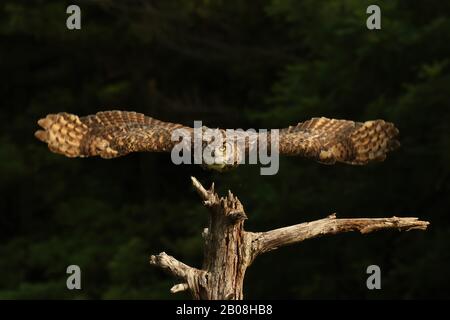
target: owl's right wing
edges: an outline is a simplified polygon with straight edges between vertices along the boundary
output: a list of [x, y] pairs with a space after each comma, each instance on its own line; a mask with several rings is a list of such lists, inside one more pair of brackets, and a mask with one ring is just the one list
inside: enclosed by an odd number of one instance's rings
[[66, 113], [50, 114], [37, 122], [44, 130], [35, 131], [35, 136], [40, 140], [48, 144], [49, 149], [53, 152], [62, 154], [68, 157], [77, 157], [100, 156], [104, 158], [112, 158], [122, 156], [132, 152], [148, 151], [153, 152], [169, 152], [178, 141], [172, 141], [172, 134], [175, 129], [182, 129], [187, 134], [192, 135], [192, 128], [186, 127], [180, 124], [165, 122], [135, 112], [117, 111], [107, 111], [83, 117], [79, 117], [75, 115]]

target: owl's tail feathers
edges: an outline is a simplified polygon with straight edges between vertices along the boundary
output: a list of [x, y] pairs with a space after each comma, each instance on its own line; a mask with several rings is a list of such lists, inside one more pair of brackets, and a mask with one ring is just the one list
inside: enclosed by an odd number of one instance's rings
[[82, 157], [86, 155], [81, 149], [82, 142], [89, 130], [85, 123], [81, 122], [78, 116], [66, 113], [60, 113], [56, 114], [50, 114], [38, 121], [38, 124], [45, 130], [39, 130], [35, 132], [35, 137], [48, 144], [49, 149], [53, 152], [62, 154], [68, 157]]
[[383, 161], [386, 157], [387, 153], [399, 147], [400, 143], [396, 138], [399, 132], [397, 128], [392, 123], [386, 122], [383, 119], [363, 122], [362, 125], [351, 133], [350, 138], [354, 148], [354, 158], [348, 163], [360, 165], [375, 161]]

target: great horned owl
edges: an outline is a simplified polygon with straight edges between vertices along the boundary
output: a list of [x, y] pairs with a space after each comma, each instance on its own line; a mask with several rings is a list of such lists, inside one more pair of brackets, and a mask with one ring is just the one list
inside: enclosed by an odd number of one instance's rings
[[[117, 111], [107, 111], [82, 117], [66, 113], [50, 114], [37, 122], [44, 130], [36, 131], [35, 136], [40, 140], [46, 143], [51, 151], [70, 157], [77, 157], [100, 156], [104, 158], [112, 158], [122, 156], [132, 152], [170, 152], [177, 142], [171, 139], [174, 130], [182, 129], [189, 134], [193, 135], [194, 129], [180, 124], [165, 122], [135, 112]], [[321, 163], [332, 164], [339, 162], [355, 165], [363, 165], [373, 161], [383, 161], [389, 151], [393, 150], [400, 145], [396, 138], [398, 131], [393, 124], [382, 120], [367, 121], [363, 123], [346, 120], [329, 119], [322, 117], [313, 119], [279, 130], [279, 153], [283, 155], [299, 156], [311, 158]], [[234, 143], [225, 142], [211, 151], [216, 160], [213, 165], [207, 166], [211, 169], [222, 171], [237, 166], [242, 159], [243, 153], [255, 146], [261, 137], [261, 133], [251, 133], [245, 137], [246, 141], [244, 150], [238, 149]], [[216, 130], [225, 133], [221, 128]]]

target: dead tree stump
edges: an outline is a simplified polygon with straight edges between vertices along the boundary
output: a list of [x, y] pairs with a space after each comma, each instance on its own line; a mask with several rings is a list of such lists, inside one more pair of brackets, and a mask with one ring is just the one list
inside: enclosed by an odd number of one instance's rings
[[227, 197], [220, 197], [214, 192], [214, 183], [209, 190], [205, 189], [196, 178], [192, 177], [192, 182], [194, 187], [210, 212], [209, 227], [204, 229], [202, 234], [205, 243], [204, 250], [204, 259], [202, 269], [196, 269], [185, 264], [168, 255], [164, 252], [150, 257], [150, 264], [164, 269], [181, 280], [181, 283], [174, 286], [169, 290], [173, 293], [189, 290], [194, 299], [213, 300], [243, 300], [243, 283], [246, 270], [258, 255], [278, 248], [283, 246], [326, 235], [330, 235], [352, 231], [358, 231], [363, 234], [384, 229], [396, 229], [400, 231], [407, 231], [415, 229], [425, 230], [429, 223], [414, 217], [408, 217], [339, 219], [333, 214], [323, 219], [272, 230], [265, 232], [249, 232], [244, 230], [244, 222], [247, 217], [243, 206], [237, 197], [229, 191]]

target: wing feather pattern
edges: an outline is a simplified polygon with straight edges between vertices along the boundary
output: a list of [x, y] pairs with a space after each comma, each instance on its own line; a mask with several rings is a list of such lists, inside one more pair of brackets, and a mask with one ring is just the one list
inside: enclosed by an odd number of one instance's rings
[[387, 153], [395, 149], [400, 145], [396, 138], [398, 131], [393, 124], [382, 120], [367, 121], [363, 123], [346, 120], [329, 119], [323, 117], [319, 118], [314, 118], [310, 120], [288, 128], [280, 130], [280, 154], [303, 156], [314, 159], [322, 163], [333, 164], [336, 162], [341, 162], [354, 165], [363, 165], [373, 161], [383, 161]]
[[51, 114], [37, 122], [44, 130], [36, 131], [35, 136], [40, 140], [46, 143], [51, 151], [70, 157], [77, 157], [100, 156], [104, 158], [112, 158], [122, 156], [132, 152], [146, 151], [159, 152], [165, 152], [170, 151], [176, 142], [171, 140], [173, 130], [183, 128], [189, 131], [193, 130], [180, 124], [165, 122], [135, 112], [115, 111], [106, 111], [80, 118], [76, 115], [65, 113]]

